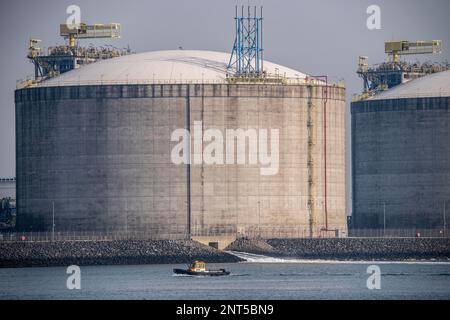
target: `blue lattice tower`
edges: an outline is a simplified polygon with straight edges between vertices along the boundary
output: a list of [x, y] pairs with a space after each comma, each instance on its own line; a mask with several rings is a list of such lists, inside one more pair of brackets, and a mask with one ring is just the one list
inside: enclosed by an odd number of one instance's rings
[[263, 20], [262, 15], [262, 6], [260, 9], [260, 14], [258, 18], [257, 13], [257, 7], [254, 7], [253, 14], [250, 6], [247, 7], [247, 15], [244, 17], [244, 6], [241, 7], [241, 16], [238, 15], [238, 8], [236, 5], [235, 24], [236, 30], [234, 44], [227, 70], [234, 71], [234, 76], [241, 77], [258, 77], [263, 75], [263, 67], [262, 24]]

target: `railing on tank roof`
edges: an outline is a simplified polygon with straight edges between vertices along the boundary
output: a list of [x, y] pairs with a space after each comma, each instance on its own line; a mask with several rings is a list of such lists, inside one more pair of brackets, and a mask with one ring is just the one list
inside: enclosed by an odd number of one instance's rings
[[102, 79], [98, 80], [83, 80], [79, 79], [75, 81], [58, 81], [54, 78], [47, 82], [45, 81], [39, 82], [28, 80], [18, 82], [15, 88], [19, 89], [33, 87], [49, 87], [72, 86], [101, 85], [151, 85], [178, 84], [182, 85], [191, 84], [250, 84], [275, 85], [312, 85], [321, 86], [326, 85], [336, 87], [344, 87], [345, 85], [342, 79], [338, 79], [327, 84], [323, 81], [315, 78], [293, 78], [281, 77], [276, 79], [270, 78], [262, 78], [257, 81], [230, 81], [226, 79], [156, 79], [135, 79], [113, 80], [106, 80]]
[[364, 101], [369, 100], [369, 101], [374, 100], [372, 101], [381, 100], [387, 100], [406, 99], [427, 98], [432, 98], [437, 97], [435, 98], [446, 97], [450, 97], [450, 91], [438, 91], [440, 92], [423, 94], [418, 93], [414, 94], [404, 94], [396, 95], [392, 97], [387, 96], [382, 98], [376, 95], [361, 94], [359, 95], [357, 94], [352, 96], [352, 102]]

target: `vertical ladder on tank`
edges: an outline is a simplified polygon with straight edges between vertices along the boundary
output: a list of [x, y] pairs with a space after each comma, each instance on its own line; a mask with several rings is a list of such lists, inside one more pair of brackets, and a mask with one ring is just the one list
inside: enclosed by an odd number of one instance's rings
[[313, 232], [314, 224], [315, 195], [315, 182], [314, 159], [314, 151], [316, 143], [315, 130], [315, 106], [313, 102], [312, 95], [313, 86], [309, 85], [307, 87], [308, 92], [307, 119], [308, 143], [307, 165], [308, 179], [308, 200], [307, 204], [308, 206], [309, 228], [309, 236], [312, 237], [314, 236], [314, 230]]

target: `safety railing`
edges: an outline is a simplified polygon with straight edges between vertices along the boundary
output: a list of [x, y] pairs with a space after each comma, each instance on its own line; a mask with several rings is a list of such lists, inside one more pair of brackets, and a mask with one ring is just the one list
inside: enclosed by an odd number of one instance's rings
[[450, 229], [437, 228], [435, 229], [385, 229], [387, 230], [379, 229], [348, 229], [348, 237], [363, 238], [450, 238]]
[[[134, 231], [89, 231], [43, 232], [6, 232], [0, 233], [0, 242], [25, 242], [76, 241], [104, 241], [127, 240], [184, 240], [197, 237], [227, 237], [256, 239], [260, 238], [265, 239], [278, 238], [283, 239], [306, 238], [312, 237], [309, 229], [302, 228], [262, 227], [235, 228], [231, 227], [215, 227], [200, 229], [193, 229], [189, 236], [185, 228], [180, 226], [176, 231], [163, 231], [154, 229], [150, 230]], [[450, 238], [450, 230], [436, 229], [359, 229], [339, 230], [333, 230], [315, 229], [312, 234], [313, 238]]]
[[[244, 79], [241, 81], [235, 79], [231, 80], [225, 79], [171, 79], [155, 79], [151, 78], [147, 79], [131, 79], [111, 80], [103, 79], [89, 80], [81, 79], [70, 81], [59, 80], [55, 78], [40, 82], [30, 79], [18, 81], [16, 87], [18, 89], [29, 87], [49, 87], [72, 86], [105, 85], [170, 85], [203, 84], [243, 84], [284, 85], [325, 85], [324, 81], [311, 78], [294, 78], [281, 77], [277, 78], [262, 78], [252, 81], [248, 79]], [[342, 79], [339, 79], [335, 81], [331, 81], [326, 85], [339, 87], [344, 87], [345, 85]]]
[[82, 232], [78, 231], [79, 232], [22, 232], [0, 233], [0, 242], [41, 242], [64, 241], [108, 241], [131, 240], [183, 240], [188, 238], [184, 233], [171, 233], [149, 232], [144, 231], [140, 232], [104, 232], [90, 231]]
[[402, 94], [401, 94], [391, 97], [388, 95], [384, 97], [380, 97], [377, 95], [366, 95], [368, 94], [354, 95], [352, 97], [352, 102], [355, 102], [367, 100], [383, 100], [410, 99], [427, 98], [444, 97], [450, 97], [450, 91], [440, 91], [432, 93]]

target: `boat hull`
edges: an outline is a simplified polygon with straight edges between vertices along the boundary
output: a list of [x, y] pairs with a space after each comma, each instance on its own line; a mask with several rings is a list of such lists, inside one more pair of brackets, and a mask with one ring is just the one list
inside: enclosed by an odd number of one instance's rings
[[173, 272], [176, 274], [180, 274], [198, 276], [223, 276], [228, 275], [231, 273], [230, 272], [223, 269], [218, 270], [214, 270], [202, 271], [198, 272], [189, 270], [181, 269], [173, 269]]

